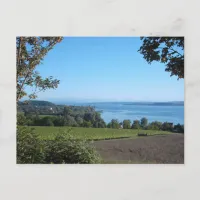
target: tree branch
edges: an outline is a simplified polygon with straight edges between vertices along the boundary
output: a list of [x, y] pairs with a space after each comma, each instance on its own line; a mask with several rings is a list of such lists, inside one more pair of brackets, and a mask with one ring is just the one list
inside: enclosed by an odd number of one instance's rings
[[184, 56], [181, 54], [175, 50], [171, 48], [169, 48], [169, 49], [178, 54], [181, 56]]
[[[28, 71], [19, 89], [19, 94], [20, 94], [25, 83], [26, 79], [27, 79], [30, 72], [31, 71]], [[17, 101], [19, 101], [20, 95], [17, 96]]]
[[17, 58], [17, 68], [19, 65], [20, 59], [21, 47], [21, 43], [22, 37], [19, 37], [19, 46]]

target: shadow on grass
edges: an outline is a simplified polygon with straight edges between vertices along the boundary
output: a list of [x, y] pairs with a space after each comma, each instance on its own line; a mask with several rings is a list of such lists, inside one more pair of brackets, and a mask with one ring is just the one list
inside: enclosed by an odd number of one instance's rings
[[114, 140], [119, 139], [133, 138], [131, 137], [133, 136], [126, 136], [124, 137], [119, 137], [107, 138], [93, 139], [89, 139], [89, 141], [93, 141], [106, 140], [111, 140], [116, 139]]
[[170, 134], [153, 134], [151, 135], [147, 135], [147, 137], [150, 136], [166, 136]]
[[158, 164], [156, 162], [152, 161], [138, 161], [124, 160], [120, 160], [118, 161], [102, 161], [101, 165], [102, 164]]
[[108, 140], [112, 140], [125, 139], [129, 139], [127, 138], [131, 139], [144, 138], [151, 136], [166, 136], [170, 134], [155, 134], [149, 135], [151, 134], [148, 135], [147, 133], [147, 136], [140, 136], [136, 135], [132, 136], [116, 137], [110, 138], [106, 138], [92, 139], [88, 139], [88, 141], [98, 141], [102, 140], [100, 141]]

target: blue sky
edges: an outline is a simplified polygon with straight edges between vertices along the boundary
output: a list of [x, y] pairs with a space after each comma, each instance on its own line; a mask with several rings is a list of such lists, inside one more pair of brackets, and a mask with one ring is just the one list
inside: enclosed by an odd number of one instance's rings
[[38, 99], [52, 101], [184, 101], [184, 80], [177, 80], [177, 77], [170, 77], [170, 73], [164, 71], [165, 67], [163, 64], [155, 62], [149, 65], [137, 51], [141, 45], [141, 40], [137, 37], [65, 37], [63, 41], [55, 46], [55, 48], [48, 53], [43, 62], [43, 64], [37, 67], [37, 71], [39, 71], [43, 77], [52, 76], [60, 80], [60, 86], [55, 90], [49, 90], [38, 94]]

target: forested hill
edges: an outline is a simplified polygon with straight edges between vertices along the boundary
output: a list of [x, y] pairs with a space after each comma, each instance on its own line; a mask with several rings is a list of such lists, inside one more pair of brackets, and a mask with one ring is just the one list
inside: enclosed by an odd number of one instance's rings
[[31, 100], [29, 101], [19, 102], [17, 108], [18, 112], [30, 113], [45, 114], [52, 114], [57, 113], [58, 110], [56, 105], [50, 102], [46, 101], [39, 101], [35, 100]]
[[94, 107], [88, 106], [87, 107], [81, 106], [73, 106], [61, 105], [57, 105], [51, 102], [45, 101], [31, 100], [29, 101], [19, 102], [17, 108], [18, 112], [22, 112], [27, 113], [43, 115], [62, 115], [65, 107], [67, 107], [71, 109], [74, 114], [82, 114], [88, 112], [95, 112], [95, 111]]
[[19, 102], [20, 107], [21, 106], [26, 104], [32, 106], [56, 106], [56, 105], [48, 101], [43, 101], [35, 100], [31, 100], [29, 101]]
[[26, 102], [19, 102], [17, 107], [18, 111], [18, 125], [39, 126], [72, 126], [91, 127], [102, 128], [106, 127], [106, 124], [102, 118], [100, 113], [96, 111], [94, 107], [88, 106], [78, 106], [56, 105], [50, 102], [46, 101], [30, 101]]

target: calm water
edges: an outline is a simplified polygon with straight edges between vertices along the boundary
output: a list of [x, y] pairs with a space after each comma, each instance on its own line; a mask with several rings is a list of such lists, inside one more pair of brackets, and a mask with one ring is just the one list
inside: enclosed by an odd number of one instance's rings
[[104, 120], [108, 123], [109, 122], [113, 119], [119, 119], [117, 120], [122, 121], [125, 119], [129, 119], [132, 121], [136, 119], [142, 119], [140, 118], [145, 117], [147, 118], [149, 122], [154, 121], [169, 122], [184, 124], [184, 106], [183, 104], [179, 105], [163, 105], [162, 103], [158, 104], [156, 103], [155, 105], [150, 103], [137, 103], [131, 104], [126, 102], [126, 103], [120, 102], [122, 103], [112, 103], [108, 102], [110, 103], [78, 103], [73, 105], [86, 105], [95, 106], [95, 107], [97, 111], [101, 110], [102, 111], [101, 115]]

